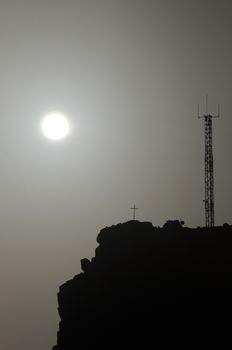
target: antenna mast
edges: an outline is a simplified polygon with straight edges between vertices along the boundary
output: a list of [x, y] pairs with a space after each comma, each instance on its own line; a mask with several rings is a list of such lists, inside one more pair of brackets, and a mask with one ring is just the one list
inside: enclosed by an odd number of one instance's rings
[[198, 118], [204, 118], [204, 125], [205, 147], [205, 197], [204, 201], [205, 205], [205, 227], [214, 227], [215, 219], [214, 195], [214, 176], [213, 153], [212, 130], [212, 118], [219, 118], [220, 107], [218, 104], [218, 115], [212, 115], [208, 113], [208, 96], [206, 96], [206, 114], [202, 116], [199, 115], [199, 104], [198, 107]]

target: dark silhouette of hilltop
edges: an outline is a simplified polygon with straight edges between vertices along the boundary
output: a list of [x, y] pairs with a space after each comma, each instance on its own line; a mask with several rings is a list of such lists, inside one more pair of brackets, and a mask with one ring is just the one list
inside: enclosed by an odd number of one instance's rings
[[98, 345], [110, 349], [116, 345], [132, 349], [139, 344], [143, 344], [140, 349], [155, 348], [157, 340], [188, 337], [188, 342], [203, 337], [207, 339], [221, 338], [224, 340], [230, 337], [231, 329], [232, 301], [232, 227], [226, 224], [221, 227], [192, 229], [183, 227], [183, 223], [178, 221], [169, 221], [161, 228], [154, 227], [148, 222], [130, 221], [123, 224], [104, 228], [97, 237], [98, 245], [95, 256], [90, 262], [87, 258], [80, 261], [83, 272], [61, 286], [58, 296], [60, 318], [61, 318], [57, 344], [54, 350], [74, 350]]

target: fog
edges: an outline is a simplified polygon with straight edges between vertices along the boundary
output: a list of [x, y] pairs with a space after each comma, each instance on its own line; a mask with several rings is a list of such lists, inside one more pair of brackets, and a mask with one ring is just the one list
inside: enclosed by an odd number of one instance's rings
[[[48, 0], [44, 1], [0, 0], [0, 43], [1, 47], [0, 80], [0, 160], [1, 164], [0, 187], [0, 218], [1, 222], [0, 267], [1, 286], [0, 321], [1, 328], [0, 347], [5, 350], [49, 350], [55, 344], [59, 321], [56, 296], [60, 285], [80, 272], [80, 258], [93, 256], [98, 232], [101, 228], [130, 220], [133, 214], [130, 209], [135, 203], [139, 209], [135, 214], [140, 221], [152, 221], [154, 225], [162, 225], [168, 219], [181, 219], [190, 227], [204, 226], [204, 122], [197, 118], [197, 106], [199, 102], [201, 114], [205, 114], [205, 94], [209, 95], [209, 109], [212, 114], [217, 113], [217, 103], [221, 104], [221, 118], [213, 120], [213, 135], [215, 174], [215, 224], [231, 223], [231, 187], [232, 169], [230, 160], [232, 112], [231, 91], [232, 79], [231, 14], [232, 6], [230, 1], [133, 0]], [[40, 131], [41, 118], [53, 110], [66, 114], [71, 124], [70, 136], [58, 143], [49, 142]]]

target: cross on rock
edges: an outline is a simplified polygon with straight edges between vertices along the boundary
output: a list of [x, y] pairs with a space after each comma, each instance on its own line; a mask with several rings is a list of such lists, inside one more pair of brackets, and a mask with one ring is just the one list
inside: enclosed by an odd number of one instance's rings
[[135, 206], [130, 208], [132, 211], [133, 209], [133, 220], [135, 220], [135, 218], [136, 210], [140, 209], [138, 208], [134, 205]]

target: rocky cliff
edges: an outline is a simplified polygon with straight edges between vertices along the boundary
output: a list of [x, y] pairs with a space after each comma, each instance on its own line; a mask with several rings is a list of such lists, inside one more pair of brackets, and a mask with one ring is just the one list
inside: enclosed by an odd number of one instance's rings
[[97, 344], [111, 349], [116, 345], [121, 347], [125, 346], [132, 348], [139, 344], [143, 344], [142, 348], [146, 348], [146, 344], [154, 344], [159, 339], [175, 336], [202, 337], [206, 338], [213, 334], [219, 337], [228, 337], [231, 331], [232, 293], [232, 227], [228, 225], [207, 229], [203, 228], [191, 229], [183, 227], [182, 223], [169, 221], [161, 228], [154, 227], [148, 222], [129, 221], [123, 224], [104, 228], [97, 237], [98, 245], [95, 256], [91, 260], [83, 259], [81, 265], [83, 272], [61, 286], [58, 296], [59, 313], [61, 320], [55, 350], [71, 350], [91, 347]]

